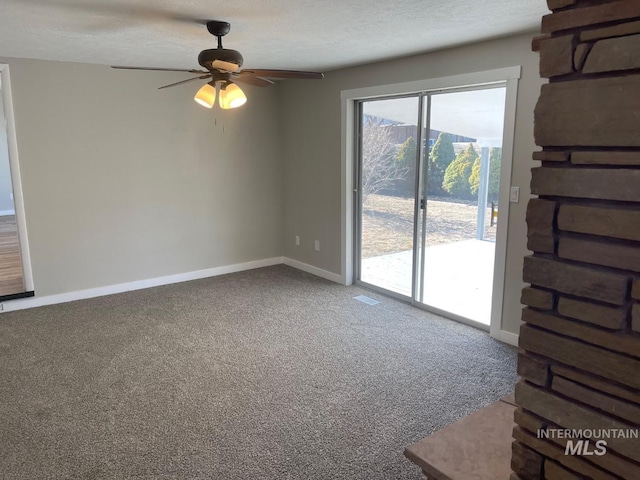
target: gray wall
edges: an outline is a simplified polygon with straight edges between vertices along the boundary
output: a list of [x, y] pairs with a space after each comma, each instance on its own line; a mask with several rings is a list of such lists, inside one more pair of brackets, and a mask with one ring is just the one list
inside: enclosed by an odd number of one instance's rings
[[[249, 101], [244, 109], [228, 112], [205, 110], [190, 100], [197, 86], [188, 85], [160, 91], [155, 87], [185, 78], [179, 74], [117, 71], [107, 67], [31, 60], [0, 59], [10, 65], [21, 168], [35, 287], [39, 295], [62, 293], [284, 255], [339, 275], [341, 267], [341, 90], [454, 75], [515, 65], [524, 66], [519, 91], [512, 184], [521, 187], [521, 202], [511, 205], [503, 329], [516, 333], [519, 325], [522, 258], [527, 254], [525, 216], [533, 143], [533, 111], [541, 83], [537, 55], [530, 52], [530, 34], [402, 59], [330, 72], [323, 81], [289, 81], [268, 89], [247, 88]], [[321, 252], [312, 250], [315, 238], [321, 241]], [[295, 235], [301, 235], [302, 246], [295, 247]]]
[[247, 88], [248, 106], [236, 111], [207, 110], [192, 102], [197, 83], [160, 91], [156, 87], [186, 78], [183, 74], [117, 71], [107, 67], [31, 60], [0, 59], [10, 66], [17, 137], [35, 289], [38, 295], [63, 293], [256, 260], [283, 255], [283, 177], [277, 109], [278, 87], [267, 89]]
[[14, 210], [14, 204], [11, 196], [13, 192], [12, 187], [7, 138], [6, 121], [4, 110], [2, 88], [1, 82], [0, 85], [0, 212], [8, 212]]
[[[520, 297], [523, 257], [527, 254], [525, 215], [529, 192], [530, 170], [532, 166], [531, 154], [535, 149], [533, 138], [533, 112], [542, 82], [538, 73], [538, 56], [530, 51], [532, 34], [508, 38], [407, 58], [331, 72], [320, 82], [289, 82], [281, 86], [283, 146], [285, 169], [285, 256], [337, 274], [341, 272], [341, 91], [350, 89], [448, 76], [517, 65], [522, 65], [522, 76], [519, 85], [512, 184], [521, 187], [521, 203], [511, 205], [509, 223], [505, 301], [502, 329], [517, 334], [520, 322]], [[313, 239], [319, 239], [322, 247], [320, 253], [313, 250]], [[301, 235], [301, 247], [295, 247], [295, 235]]]

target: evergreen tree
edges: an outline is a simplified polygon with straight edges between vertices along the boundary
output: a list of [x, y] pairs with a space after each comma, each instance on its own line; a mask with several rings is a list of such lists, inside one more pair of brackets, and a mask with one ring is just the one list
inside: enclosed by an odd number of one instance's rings
[[478, 193], [480, 184], [481, 164], [482, 164], [480, 156], [474, 160], [472, 167], [471, 172], [469, 179], [469, 188], [471, 196], [475, 197]]
[[411, 135], [400, 147], [396, 155], [395, 160], [399, 165], [400, 167], [413, 168], [415, 169], [416, 155], [416, 150], [417, 146], [414, 138]]
[[400, 147], [394, 160], [398, 169], [404, 173], [404, 178], [399, 181], [397, 185], [399, 192], [400, 193], [406, 196], [412, 196], [414, 191], [416, 157], [417, 145], [412, 135], [400, 146]]
[[455, 197], [462, 198], [470, 198], [471, 196], [469, 179], [471, 175], [473, 166], [475, 162], [479, 157], [472, 144], [470, 143], [468, 148], [463, 152], [461, 152], [447, 168], [444, 175], [443, 188], [450, 194]]
[[502, 148], [492, 148], [490, 154], [489, 184], [488, 191], [489, 200], [494, 202], [498, 200], [500, 181], [501, 164], [502, 152]]
[[[489, 165], [488, 198], [489, 201], [497, 201], [498, 197], [500, 177], [501, 155], [501, 148], [492, 148], [490, 152]], [[470, 186], [470, 192], [472, 196], [476, 196], [479, 190], [480, 179], [481, 159], [477, 158], [474, 162], [469, 180]]]
[[431, 151], [428, 162], [428, 174], [427, 181], [428, 193], [431, 195], [441, 195], [445, 193], [443, 189], [443, 183], [446, 170], [456, 157], [453, 144], [451, 137], [448, 133], [441, 132]]

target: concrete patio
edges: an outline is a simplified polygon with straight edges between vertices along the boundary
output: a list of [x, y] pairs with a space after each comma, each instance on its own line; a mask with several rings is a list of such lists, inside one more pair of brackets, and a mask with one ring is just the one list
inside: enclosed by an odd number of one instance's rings
[[[466, 240], [426, 248], [425, 259], [425, 273], [422, 303], [459, 316], [489, 325], [491, 311], [495, 249], [495, 243], [490, 241]], [[361, 281], [410, 297], [412, 280], [412, 250], [364, 259], [362, 259]]]

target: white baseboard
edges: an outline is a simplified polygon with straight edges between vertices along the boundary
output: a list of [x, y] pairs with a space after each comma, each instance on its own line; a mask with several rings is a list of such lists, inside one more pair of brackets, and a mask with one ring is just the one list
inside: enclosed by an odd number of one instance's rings
[[283, 262], [284, 264], [292, 267], [306, 272], [337, 283], [344, 284], [342, 276], [319, 268], [284, 256]]
[[137, 281], [95, 288], [60, 294], [38, 297], [39, 296], [8, 301], [2, 304], [2, 311], [4, 312], [62, 303], [91, 298], [165, 285], [211, 277], [248, 270], [276, 265], [283, 263], [283, 257], [275, 257], [273, 258], [219, 267]]
[[15, 210], [0, 210], [0, 216], [6, 216], [15, 215]]
[[498, 338], [498, 340], [503, 342], [504, 343], [517, 347], [518, 346], [519, 336], [520, 335], [512, 333], [504, 330], [500, 330]]

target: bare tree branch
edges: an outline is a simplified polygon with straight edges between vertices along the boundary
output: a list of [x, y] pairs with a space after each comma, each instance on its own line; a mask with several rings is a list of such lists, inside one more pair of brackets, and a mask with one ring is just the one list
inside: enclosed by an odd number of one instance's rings
[[368, 196], [393, 187], [395, 183], [407, 176], [408, 169], [395, 162], [396, 146], [394, 142], [390, 125], [383, 125], [383, 119], [374, 117], [368, 117], [362, 131], [362, 197], [364, 203]]

